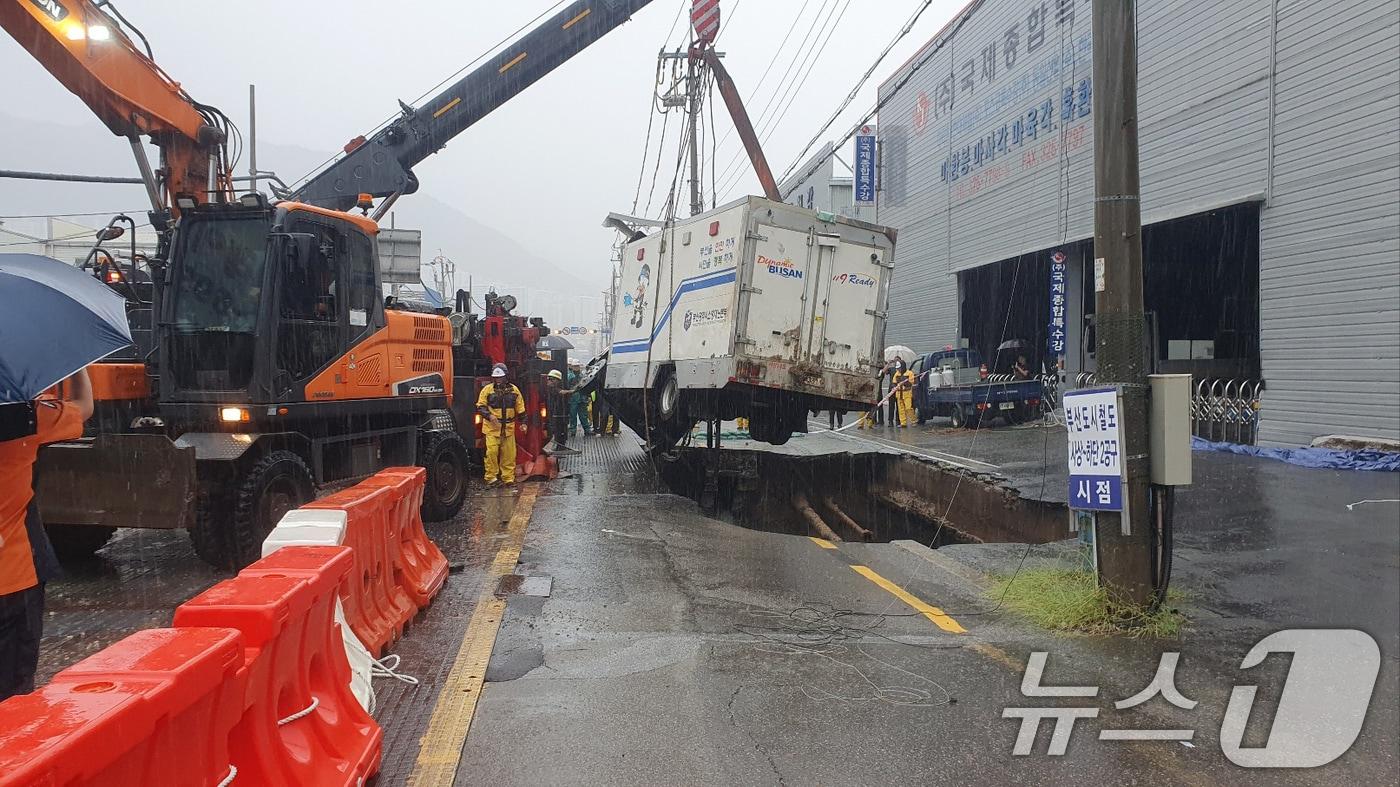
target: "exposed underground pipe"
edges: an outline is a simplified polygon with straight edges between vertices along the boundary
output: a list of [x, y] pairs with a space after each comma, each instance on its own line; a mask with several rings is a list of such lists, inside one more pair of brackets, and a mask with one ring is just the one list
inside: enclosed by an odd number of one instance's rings
[[804, 495], [800, 493], [794, 495], [791, 501], [792, 506], [804, 517], [812, 528], [823, 537], [833, 542], [839, 543], [844, 540], [831, 529], [811, 506]]
[[858, 539], [870, 543], [873, 539], [872, 532], [861, 526], [842, 510], [830, 496], [823, 500], [828, 509], [843, 526], [856, 535]]

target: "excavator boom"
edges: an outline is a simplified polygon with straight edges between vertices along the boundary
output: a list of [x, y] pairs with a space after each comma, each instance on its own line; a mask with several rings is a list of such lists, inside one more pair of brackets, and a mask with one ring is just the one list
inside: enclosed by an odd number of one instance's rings
[[[155, 209], [173, 205], [174, 194], [186, 194], [205, 203], [211, 190], [228, 190], [229, 185], [217, 162], [223, 133], [209, 122], [201, 108], [130, 39], [117, 21], [91, 0], [0, 0], [0, 26], [71, 92], [81, 99], [114, 134], [131, 139]], [[147, 135], [163, 150], [164, 188], [155, 184], [155, 176], [136, 140]]]

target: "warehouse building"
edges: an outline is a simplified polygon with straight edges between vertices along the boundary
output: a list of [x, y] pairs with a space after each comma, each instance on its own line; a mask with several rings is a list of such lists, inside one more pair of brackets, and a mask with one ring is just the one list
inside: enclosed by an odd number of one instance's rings
[[[1400, 5], [1392, 0], [1360, 0], [1325, 5], [1299, 0], [1139, 0], [1139, 104], [1148, 354], [1158, 372], [1190, 372], [1202, 380], [1262, 381], [1256, 439], [1263, 444], [1298, 445], [1332, 433], [1400, 440]], [[887, 340], [926, 349], [964, 340], [992, 359], [1007, 340], [1022, 340], [1032, 363], [1072, 381], [1094, 367], [1092, 35], [1089, 0], [975, 0], [880, 88], [880, 223], [899, 228], [899, 248]]]

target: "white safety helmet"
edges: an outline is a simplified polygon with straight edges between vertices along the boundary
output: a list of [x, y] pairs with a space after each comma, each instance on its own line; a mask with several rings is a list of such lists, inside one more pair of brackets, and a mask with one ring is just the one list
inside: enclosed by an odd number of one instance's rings
[[507, 367], [503, 364], [494, 364], [491, 374], [491, 378], [503, 378], [507, 376]]

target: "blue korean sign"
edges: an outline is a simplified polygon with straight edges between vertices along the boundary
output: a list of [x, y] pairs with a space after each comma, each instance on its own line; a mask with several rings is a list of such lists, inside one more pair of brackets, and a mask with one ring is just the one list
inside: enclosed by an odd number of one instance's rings
[[1066, 258], [1063, 252], [1057, 251], [1052, 254], [1050, 273], [1050, 320], [1048, 328], [1048, 351], [1052, 357], [1064, 355], [1066, 350], [1066, 291], [1067, 269]]
[[876, 202], [876, 137], [873, 127], [865, 126], [855, 138], [854, 177], [854, 205], [861, 207], [875, 206]]
[[1063, 398], [1063, 410], [1068, 438], [1069, 504], [1071, 509], [1106, 511], [1123, 511], [1123, 442], [1120, 395], [1116, 388], [1097, 388], [1068, 391]]

